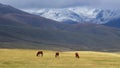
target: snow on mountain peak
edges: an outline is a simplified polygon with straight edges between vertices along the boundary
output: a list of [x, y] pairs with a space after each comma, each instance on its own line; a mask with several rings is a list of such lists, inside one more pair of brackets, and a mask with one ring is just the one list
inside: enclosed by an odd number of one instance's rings
[[86, 23], [84, 22], [91, 23], [102, 24], [107, 22], [112, 19], [119, 17], [120, 17], [120, 13], [119, 15], [120, 10], [105, 10], [93, 8], [87, 7], [73, 7], [69, 8], [52, 8], [38, 9], [34, 9], [24, 10], [24, 11], [34, 14], [39, 15], [43, 17], [47, 18], [61, 22], [70, 23]]

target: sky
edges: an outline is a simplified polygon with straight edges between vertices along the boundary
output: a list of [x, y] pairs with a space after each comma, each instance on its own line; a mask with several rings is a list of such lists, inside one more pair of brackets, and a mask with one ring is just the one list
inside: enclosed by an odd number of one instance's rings
[[120, 0], [0, 0], [0, 4], [1, 3], [9, 5], [13, 5], [11, 6], [22, 9], [26, 9], [37, 8], [63, 8], [67, 7], [82, 6], [87, 6], [97, 8], [102, 8], [106, 9], [110, 8], [114, 9], [119, 8], [120, 4]]

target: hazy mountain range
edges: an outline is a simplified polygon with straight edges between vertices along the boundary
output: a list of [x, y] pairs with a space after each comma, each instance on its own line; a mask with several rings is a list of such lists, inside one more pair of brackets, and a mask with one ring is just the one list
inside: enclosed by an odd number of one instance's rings
[[81, 23], [91, 23], [100, 24], [104, 24], [109, 22], [115, 19], [116, 19], [120, 18], [120, 9], [101, 9], [97, 8], [83, 7], [73, 7], [69, 8], [54, 8], [53, 10], [53, 8], [37, 9], [25, 9], [24, 11], [34, 14], [39, 15], [43, 17], [47, 18], [61, 22], [70, 23], [70, 24]]
[[[38, 49], [42, 49], [61, 50], [87, 50], [106, 51], [119, 51], [120, 49], [120, 29], [118, 28], [114, 28], [103, 25], [90, 23], [85, 23], [69, 24], [64, 23], [48, 19], [40, 16], [27, 13], [13, 7], [6, 5], [0, 4], [0, 48], [27, 48]], [[117, 21], [116, 22], [117, 24]]]

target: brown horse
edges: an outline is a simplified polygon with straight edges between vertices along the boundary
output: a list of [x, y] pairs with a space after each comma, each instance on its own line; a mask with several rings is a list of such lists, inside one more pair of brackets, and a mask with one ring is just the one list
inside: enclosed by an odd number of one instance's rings
[[76, 52], [75, 55], [76, 58], [80, 58], [79, 54]]
[[41, 55], [42, 58], [43, 54], [43, 51], [38, 51], [36, 55], [37, 56]]
[[55, 58], [59, 57], [59, 52], [56, 52], [55, 54]]

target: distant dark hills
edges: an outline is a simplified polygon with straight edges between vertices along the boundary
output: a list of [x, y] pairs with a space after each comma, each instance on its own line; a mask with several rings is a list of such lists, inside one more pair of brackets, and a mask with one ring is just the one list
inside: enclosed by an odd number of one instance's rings
[[120, 29], [118, 28], [114, 28], [102, 25], [92, 24], [87, 24], [89, 23], [83, 24], [66, 24], [48, 19], [38, 16], [27, 13], [13, 7], [6, 5], [0, 4], [0, 48], [20, 48], [29, 49], [27, 48], [34, 49], [39, 49], [58, 50], [84, 50], [103, 51], [119, 51], [120, 49]]
[[28, 14], [24, 12], [22, 12], [19, 10], [9, 5], [6, 5], [0, 4], [0, 14], [11, 14], [9, 13], [16, 14], [14, 13], [19, 14], [17, 13], [22, 14]]

